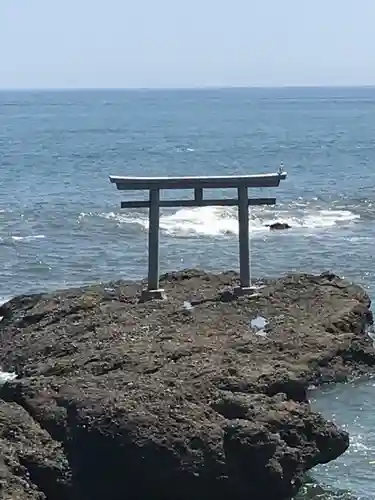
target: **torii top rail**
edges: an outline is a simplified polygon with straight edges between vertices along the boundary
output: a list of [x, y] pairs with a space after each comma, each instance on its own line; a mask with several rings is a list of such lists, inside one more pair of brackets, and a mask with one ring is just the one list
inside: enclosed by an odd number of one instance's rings
[[[149, 208], [149, 233], [148, 256], [148, 288], [146, 292], [149, 297], [161, 297], [163, 291], [159, 289], [159, 233], [160, 207], [188, 207], [211, 206], [238, 206], [240, 278], [241, 285], [240, 290], [246, 293], [250, 288], [250, 271], [249, 220], [248, 207], [256, 205], [273, 205], [277, 202], [275, 198], [248, 198], [248, 188], [277, 187], [287, 174], [280, 169], [278, 173], [273, 173], [254, 175], [226, 176], [171, 177], [134, 177], [110, 176], [110, 182], [115, 183], [118, 189], [127, 191], [140, 190], [149, 190], [149, 201], [125, 201], [121, 203], [121, 208]], [[166, 189], [178, 190], [185, 189], [194, 189], [194, 199], [176, 200], [160, 200], [160, 191]], [[203, 195], [203, 189], [217, 189], [237, 188], [237, 197], [229, 199], [224, 198], [216, 199], [206, 199]]]

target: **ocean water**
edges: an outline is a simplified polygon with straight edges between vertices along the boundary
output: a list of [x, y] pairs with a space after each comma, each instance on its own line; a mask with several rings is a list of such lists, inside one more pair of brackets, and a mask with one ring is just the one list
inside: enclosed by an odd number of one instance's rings
[[[361, 284], [375, 297], [375, 264], [373, 254], [375, 237], [375, 88], [310, 89], [260, 89], [145, 91], [0, 92], [0, 297], [4, 300], [17, 294], [116, 278], [144, 278], [147, 271], [147, 213], [143, 210], [120, 211], [120, 200], [144, 196], [119, 192], [108, 181], [108, 175], [207, 175], [275, 172], [282, 162], [289, 176], [278, 188], [254, 191], [254, 195], [277, 196], [278, 204], [274, 207], [254, 207], [251, 211], [252, 276], [274, 276], [290, 271], [333, 271]], [[336, 386], [313, 394], [316, 408], [351, 431], [351, 448], [341, 459], [312, 472], [313, 482], [302, 494], [303, 499], [354, 499], [369, 500], [375, 498], [374, 469], [375, 454], [374, 421], [371, 403], [375, 395], [374, 383], [360, 380], [357, 384]], [[216, 271], [238, 268], [238, 232], [235, 208], [212, 208], [164, 210], [161, 221], [161, 272], [188, 267], [198, 267]], [[284, 232], [270, 232], [266, 225], [277, 221], [288, 222], [293, 228]], [[163, 193], [167, 198], [177, 193]]]

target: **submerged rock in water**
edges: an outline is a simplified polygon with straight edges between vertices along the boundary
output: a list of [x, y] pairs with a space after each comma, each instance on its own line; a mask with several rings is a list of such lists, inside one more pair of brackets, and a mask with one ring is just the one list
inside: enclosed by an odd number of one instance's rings
[[289, 229], [292, 227], [287, 223], [275, 222], [277, 223], [273, 223], [266, 226], [270, 228], [270, 230], [280, 230]]
[[[375, 363], [375, 351], [365, 329], [371, 317], [369, 298], [363, 290], [331, 274], [316, 276], [301, 274], [265, 281], [257, 296], [252, 298], [222, 293], [239, 282], [235, 272], [216, 276], [198, 271], [183, 271], [162, 276], [162, 284], [168, 300], [143, 302], [139, 300], [142, 285], [120, 282], [15, 298], [1, 308], [4, 319], [0, 324], [0, 367], [19, 376], [0, 387], [0, 413], [2, 494], [5, 499], [54, 499], [121, 500], [126, 497], [137, 499], [189, 500], [193, 498], [246, 500], [282, 500], [291, 498], [299, 489], [305, 472], [318, 464], [335, 459], [348, 448], [348, 435], [310, 409], [306, 394], [307, 386], [369, 371]], [[261, 336], [251, 333], [250, 320], [257, 317], [266, 318], [273, 335]], [[192, 304], [187, 315], [183, 302]]]

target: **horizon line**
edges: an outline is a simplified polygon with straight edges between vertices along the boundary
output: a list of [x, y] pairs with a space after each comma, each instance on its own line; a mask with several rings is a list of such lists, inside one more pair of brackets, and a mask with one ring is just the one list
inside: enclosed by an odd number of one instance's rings
[[104, 87], [85, 87], [87, 86], [67, 87], [0, 87], [0, 92], [58, 92], [81, 91], [184, 91], [188, 90], [192, 91], [216, 90], [255, 89], [267, 90], [296, 89], [362, 89], [366, 88], [370, 89], [375, 88], [375, 84], [299, 84], [287, 84], [283, 85], [219, 85], [175, 86], [161, 86], [157, 87], [149, 86], [141, 86], [137, 87], [133, 86], [127, 87], [116, 86]]

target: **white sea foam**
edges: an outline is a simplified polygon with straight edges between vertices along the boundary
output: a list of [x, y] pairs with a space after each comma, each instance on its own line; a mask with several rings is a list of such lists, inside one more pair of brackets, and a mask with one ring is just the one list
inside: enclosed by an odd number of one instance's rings
[[[11, 297], [1, 297], [0, 295], [0, 306], [1, 306], [10, 300], [11, 300]], [[3, 319], [3, 316], [0, 316], [0, 323]]]
[[[160, 228], [166, 234], [173, 236], [215, 236], [234, 235], [238, 234], [238, 226], [236, 209], [223, 207], [201, 207], [197, 208], [185, 208], [172, 213], [162, 215], [160, 219]], [[250, 230], [255, 236], [269, 230], [268, 225], [277, 222], [287, 222], [293, 229], [302, 230], [318, 230], [351, 223], [361, 217], [348, 210], [342, 210], [311, 208], [305, 208], [293, 206], [289, 208], [271, 209], [267, 207], [255, 208], [251, 210], [250, 225]], [[148, 228], [148, 219], [147, 212], [139, 213], [129, 211], [121, 213], [110, 212], [96, 215], [115, 221], [120, 224], [137, 224], [146, 229]], [[81, 218], [95, 214], [81, 214]]]
[[187, 152], [194, 152], [195, 150], [194, 148], [186, 147], [178, 147], [177, 146], [176, 151], [180, 153]]
[[9, 381], [15, 380], [17, 378], [17, 374], [14, 372], [8, 372], [2, 371], [0, 368], [0, 386]]
[[[6, 372], [1, 370], [1, 367], [0, 370], [0, 386], [4, 384], [5, 382], [14, 380], [17, 376], [18, 375], [14, 372]], [[0, 306], [10, 300], [10, 297], [0, 297]], [[1, 317], [0, 315], [0, 322], [3, 318], [2, 315]]]
[[10, 297], [6, 297], [0, 296], [0, 306], [4, 304], [10, 300], [11, 299]]
[[31, 241], [45, 238], [45, 235], [41, 235], [37, 235], [19, 236], [12, 236], [11, 239], [15, 241]]
[[361, 434], [351, 432], [350, 435], [350, 448], [351, 452], [355, 453], [359, 453], [365, 455], [367, 451], [371, 451], [371, 447], [369, 445], [366, 440], [366, 436]]

